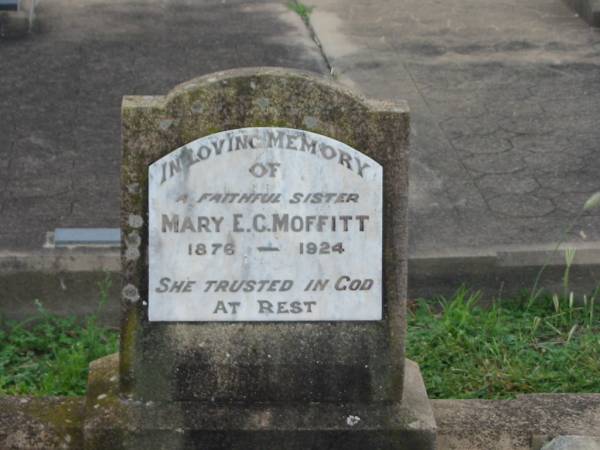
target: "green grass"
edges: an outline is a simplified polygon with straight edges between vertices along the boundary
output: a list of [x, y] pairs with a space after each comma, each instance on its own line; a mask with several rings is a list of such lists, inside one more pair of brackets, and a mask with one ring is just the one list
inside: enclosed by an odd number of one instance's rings
[[313, 6], [308, 6], [298, 1], [293, 0], [288, 2], [288, 8], [297, 13], [304, 21], [308, 21], [311, 14], [314, 8]]
[[97, 316], [106, 302], [109, 282], [105, 280], [100, 286], [100, 300], [97, 312], [86, 319], [83, 323], [71, 317], [65, 318], [49, 314], [38, 301], [38, 315], [26, 321], [18, 323], [12, 322], [2, 323], [0, 329], [0, 395], [82, 395], [86, 390], [88, 364], [98, 358], [117, 351], [118, 333], [97, 324]]
[[[421, 301], [409, 312], [408, 325], [407, 356], [419, 363], [431, 398], [510, 398], [519, 393], [550, 392], [600, 392], [600, 321], [594, 308], [596, 301], [595, 295], [576, 301], [573, 297], [539, 296], [531, 306], [527, 296], [514, 300], [505, 300], [485, 309], [478, 306], [478, 296], [462, 288], [451, 300]], [[0, 395], [81, 395], [85, 393], [88, 364], [92, 360], [117, 351], [118, 332], [98, 325], [95, 314], [82, 323], [72, 318], [62, 318], [49, 314], [39, 304], [39, 316], [26, 322], [6, 324], [0, 333]], [[101, 308], [106, 299], [107, 285], [101, 289]]]
[[573, 297], [539, 296], [533, 304], [528, 305], [528, 298], [502, 301], [487, 309], [477, 306], [478, 296], [462, 289], [449, 301], [441, 300], [436, 312], [431, 308], [432, 302], [419, 301], [415, 309], [409, 315], [408, 324], [407, 357], [419, 362], [430, 398], [484, 398], [489, 399], [510, 398], [519, 393], [586, 392], [600, 392], [600, 320], [594, 310], [595, 295], [581, 299], [578, 305]]

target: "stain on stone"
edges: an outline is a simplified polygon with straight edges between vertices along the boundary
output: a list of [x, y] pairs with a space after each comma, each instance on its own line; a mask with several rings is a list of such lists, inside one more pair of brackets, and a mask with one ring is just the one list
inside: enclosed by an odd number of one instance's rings
[[319, 122], [317, 118], [313, 116], [306, 116], [303, 121], [303, 123], [306, 127], [310, 129], [314, 129], [318, 127]]
[[270, 100], [267, 98], [262, 97], [257, 99], [254, 102], [260, 109], [265, 110], [270, 106]]
[[204, 112], [204, 106], [202, 102], [200, 101], [198, 101], [192, 104], [191, 111], [194, 113], [199, 114], [203, 112]]
[[127, 188], [130, 194], [135, 194], [139, 193], [140, 189], [140, 184], [138, 183], [131, 183], [127, 185]]
[[141, 237], [138, 231], [134, 231], [130, 233], [129, 233], [126, 238], [126, 242], [127, 246], [136, 247], [137, 247], [142, 244], [141, 243]]
[[136, 247], [128, 247], [125, 252], [124, 256], [126, 260], [130, 261], [134, 261], [138, 260], [140, 256], [140, 252], [138, 248]]
[[133, 228], [140, 228], [143, 226], [144, 222], [143, 218], [140, 215], [130, 214], [128, 218], [128, 224]]
[[128, 284], [123, 288], [122, 293], [123, 298], [129, 302], [134, 303], [138, 302], [140, 298], [140, 296], [137, 287], [132, 284]]
[[174, 122], [174, 119], [170, 118], [166, 118], [168, 119], [164, 119], [160, 120], [159, 124], [159, 128], [162, 130], [166, 130], [171, 127]]

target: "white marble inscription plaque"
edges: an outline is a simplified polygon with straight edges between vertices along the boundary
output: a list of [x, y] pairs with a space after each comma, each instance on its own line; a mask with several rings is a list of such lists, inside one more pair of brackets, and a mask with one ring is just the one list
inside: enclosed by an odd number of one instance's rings
[[153, 321], [341, 321], [380, 320], [382, 316], [382, 167], [364, 154], [338, 141], [306, 131], [283, 128], [246, 128], [215, 134], [192, 142], [176, 150], [152, 164], [149, 169], [149, 318]]

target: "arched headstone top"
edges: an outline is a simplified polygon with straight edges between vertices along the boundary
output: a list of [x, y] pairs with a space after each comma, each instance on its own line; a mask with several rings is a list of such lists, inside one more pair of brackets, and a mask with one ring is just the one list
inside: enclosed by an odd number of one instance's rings
[[[215, 91], [219, 89], [241, 88], [240, 95], [245, 89], [250, 96], [258, 86], [257, 81], [264, 81], [265, 85], [273, 89], [273, 94], [281, 96], [275, 91], [280, 88], [286, 90], [288, 95], [299, 96], [320, 91], [334, 93], [339, 97], [339, 101], [349, 107], [354, 107], [367, 110], [376, 111], [405, 112], [407, 108], [406, 102], [402, 101], [397, 103], [368, 99], [341, 85], [333, 80], [311, 72], [301, 70], [276, 67], [248, 67], [217, 72], [195, 78], [182, 83], [176, 86], [163, 96], [124, 96], [126, 101], [138, 106], [148, 105], [162, 107], [166, 106], [196, 95], [206, 90]], [[289, 91], [291, 86], [301, 89], [297, 91]], [[248, 85], [251, 90], [246, 90]]]
[[244, 92], [252, 98], [254, 90], [265, 88], [265, 95], [272, 94], [272, 99], [302, 97], [323, 93], [336, 96], [330, 100], [338, 101], [341, 107], [345, 107], [376, 111], [384, 111], [403, 112], [406, 108], [406, 103], [396, 104], [390, 102], [367, 99], [357, 94], [348, 88], [332, 80], [311, 72], [301, 70], [276, 67], [252, 67], [222, 71], [199, 77], [177, 85], [164, 98], [165, 104], [175, 103], [184, 97], [193, 96], [205, 90], [216, 92], [219, 88], [223, 90], [236, 89], [239, 96], [243, 96]]
[[369, 150], [375, 137], [382, 136], [382, 119], [387, 122], [396, 122], [398, 130], [406, 128], [404, 122], [408, 122], [408, 108], [404, 102], [396, 103], [368, 100], [356, 94], [332, 80], [304, 71], [279, 68], [260, 67], [229, 70], [200, 77], [178, 85], [164, 96], [126, 96], [123, 102], [123, 117], [129, 119], [126, 123], [154, 132], [169, 144], [164, 151], [153, 156], [157, 159], [171, 150], [201, 137], [226, 130], [250, 127], [276, 126], [301, 129], [314, 132], [339, 140], [357, 148], [377, 160], [382, 158]]

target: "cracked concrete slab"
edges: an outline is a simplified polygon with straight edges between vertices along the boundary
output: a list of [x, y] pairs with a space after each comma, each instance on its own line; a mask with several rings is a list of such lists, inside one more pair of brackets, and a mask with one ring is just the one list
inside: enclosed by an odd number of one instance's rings
[[242, 66], [284, 66], [327, 73], [321, 54], [300, 18], [279, 1], [209, 0], [194, 2], [183, 0], [152, 0], [141, 2], [130, 0], [55, 0], [40, 2], [37, 12], [39, 22], [36, 32], [23, 40], [0, 40], [0, 215], [0, 249], [23, 250], [41, 249], [47, 232], [57, 227], [119, 227], [120, 107], [123, 94], [165, 94], [177, 84], [207, 73]]
[[[600, 31], [589, 28], [560, 0], [505, 1], [485, 0], [450, 0], [442, 3], [431, 0], [313, 0], [312, 26], [338, 79], [375, 98], [407, 99], [411, 109], [412, 131], [410, 184], [410, 255], [445, 254], [453, 249], [511, 245], [545, 245], [557, 241], [591, 194], [600, 189], [600, 159], [598, 155], [600, 104]], [[600, 240], [599, 210], [589, 212], [574, 228], [568, 240], [584, 244]]]

